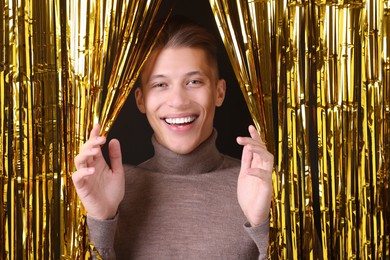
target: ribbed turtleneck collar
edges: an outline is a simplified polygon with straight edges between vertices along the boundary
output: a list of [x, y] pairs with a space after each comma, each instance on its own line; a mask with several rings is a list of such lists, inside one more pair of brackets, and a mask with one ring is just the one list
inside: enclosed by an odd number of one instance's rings
[[141, 167], [145, 167], [152, 171], [166, 173], [166, 174], [183, 175], [195, 174], [211, 172], [219, 167], [223, 161], [223, 157], [219, 152], [215, 144], [217, 136], [216, 130], [214, 128], [212, 135], [193, 151], [188, 154], [178, 154], [159, 144], [154, 136], [152, 138], [152, 143], [154, 147], [155, 153], [153, 157], [141, 165]]

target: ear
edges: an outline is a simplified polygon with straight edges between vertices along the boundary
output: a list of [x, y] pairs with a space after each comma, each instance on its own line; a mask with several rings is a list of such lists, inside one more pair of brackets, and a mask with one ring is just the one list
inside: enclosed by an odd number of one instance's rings
[[135, 91], [135, 97], [136, 103], [138, 108], [141, 113], [145, 113], [146, 111], [143, 97], [143, 93], [141, 87], [138, 87]]
[[226, 81], [223, 79], [219, 79], [217, 83], [216, 103], [217, 108], [218, 107], [222, 106], [225, 97], [226, 89]]

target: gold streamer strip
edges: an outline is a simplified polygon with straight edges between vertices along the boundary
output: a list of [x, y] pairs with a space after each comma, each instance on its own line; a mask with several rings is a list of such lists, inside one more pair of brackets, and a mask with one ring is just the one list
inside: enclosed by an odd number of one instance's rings
[[124, 23], [132, 25], [126, 27], [120, 32], [118, 42], [120, 43], [117, 49], [115, 59], [110, 73], [110, 77], [107, 88], [107, 100], [104, 104], [101, 117], [102, 121], [102, 134], [106, 135], [112, 125], [136, 81], [145, 61], [146, 61], [150, 51], [155, 42], [156, 35], [151, 36], [148, 34], [151, 28], [152, 22], [155, 18], [159, 7], [162, 1], [153, 1], [138, 3], [131, 0], [132, 5], [128, 13], [131, 14], [138, 11], [138, 15], [133, 15]]
[[[382, 259], [389, 256], [390, 240], [389, 214], [390, 210], [389, 167], [390, 141], [390, 68], [389, 45], [390, 1], [320, 2], [293, 2], [277, 0], [269, 1], [219, 1], [210, 1], [225, 43], [232, 62], [254, 120], [272, 148], [275, 142], [276, 170], [279, 174], [273, 176], [275, 193], [271, 224], [274, 231], [271, 235], [270, 256], [276, 258]], [[111, 30], [105, 24], [119, 24], [118, 29], [134, 23], [111, 22], [126, 16], [117, 2], [107, 2], [108, 8], [103, 8], [105, 2], [72, 3], [60, 1], [10, 1], [0, 3], [1, 18], [0, 23], [0, 153], [2, 158], [0, 171], [0, 236], [4, 238], [0, 246], [0, 258], [77, 258], [88, 257], [82, 210], [69, 180], [69, 173], [73, 168], [73, 158], [91, 126], [99, 117], [102, 97], [107, 82], [119, 82], [109, 77], [108, 67], [128, 68], [119, 64], [128, 53], [119, 59], [105, 51], [111, 39], [120, 39], [120, 33], [106, 34]], [[67, 32], [72, 32], [80, 27], [88, 31], [72, 46]], [[110, 83], [114, 87], [111, 95], [122, 100], [125, 95], [113, 94], [123, 86]], [[114, 45], [112, 53], [122, 53], [126, 49]], [[67, 49], [75, 52], [77, 59], [68, 59]], [[87, 23], [82, 19], [70, 19], [72, 13], [87, 18]], [[112, 10], [110, 18], [102, 19], [106, 10]], [[272, 118], [272, 108], [277, 108], [277, 118]], [[276, 137], [272, 131], [273, 125], [277, 125]], [[118, 81], [131, 82], [130, 77]]]
[[[93, 124], [99, 121], [112, 122], [116, 117], [154, 43], [155, 35], [150, 35], [150, 27], [162, 1], [92, 1], [58, 0], [46, 2], [41, 0], [9, 0], [0, 2], [0, 137], [0, 193], [0, 259], [82, 259], [90, 257], [88, 239], [85, 227], [85, 217], [69, 176], [74, 170], [73, 160]], [[101, 115], [102, 103], [106, 104], [105, 112]], [[103, 127], [106, 134], [111, 125]], [[103, 98], [112, 96], [103, 102]]]
[[383, 145], [380, 150], [383, 151], [383, 171], [382, 180], [383, 182], [381, 191], [382, 195], [379, 200], [383, 206], [383, 221], [381, 224], [381, 228], [383, 228], [385, 235], [383, 239], [383, 253], [378, 255], [383, 258], [390, 255], [390, 183], [390, 133], [390, 63], [390, 1], [383, 1], [383, 20], [381, 24], [381, 31], [383, 34], [383, 50], [382, 59], [384, 71], [383, 72], [383, 109], [384, 113], [383, 118]]
[[[237, 5], [234, 5], [228, 1], [218, 1], [210, 0], [210, 4], [215, 15], [215, 18], [230, 59], [235, 61], [232, 64], [254, 122], [263, 137], [267, 135], [273, 136], [273, 127], [266, 127], [265, 121], [267, 115], [272, 119], [272, 94], [271, 81], [270, 74], [271, 64], [269, 59], [260, 59], [260, 57], [266, 57], [270, 55], [270, 39], [269, 28], [265, 25], [268, 23], [267, 12], [268, 7], [266, 3], [252, 1], [250, 5], [243, 1], [237, 1]], [[269, 144], [273, 151], [273, 142]], [[258, 66], [262, 62], [265, 66]]]
[[0, 25], [0, 46], [1, 56], [0, 64], [1, 124], [1, 140], [0, 153], [2, 158], [0, 172], [1, 207], [0, 214], [0, 235], [2, 239], [0, 247], [0, 259], [37, 259], [56, 258], [60, 257], [59, 247], [49, 247], [45, 246], [59, 240], [57, 227], [59, 219], [59, 206], [57, 205], [59, 196], [59, 180], [61, 169], [59, 154], [61, 148], [58, 112], [59, 99], [57, 86], [59, 85], [61, 70], [56, 55], [55, 26], [57, 22], [53, 6], [55, 2], [33, 1], [2, 1], [0, 5], [1, 20]]
[[[67, 170], [74, 171], [73, 160], [80, 147], [84, 143], [93, 124], [100, 122], [102, 136], [107, 134], [135, 83], [142, 67], [149, 54], [151, 49], [155, 42], [156, 35], [150, 35], [151, 27], [161, 4], [162, 0], [148, 1], [86, 1], [70, 0], [66, 7], [66, 12], [68, 19], [67, 24], [69, 28], [69, 49], [68, 53], [69, 79], [66, 94], [69, 99], [67, 104], [68, 110], [67, 119], [69, 143], [68, 150], [72, 152], [67, 158]], [[67, 197], [71, 206], [67, 210], [67, 223], [73, 225], [66, 225], [65, 235], [70, 233], [68, 241], [72, 241], [76, 244], [69, 243], [63, 246], [68, 250], [67, 255], [86, 256], [89, 252], [86, 232], [83, 219], [84, 211], [72, 186], [68, 186]], [[75, 223], [80, 223], [79, 227]]]
[[[226, 48], [254, 121], [264, 129], [269, 129], [276, 125], [275, 136], [266, 134], [268, 144], [275, 144], [275, 151], [274, 200], [271, 216], [271, 236], [269, 252], [271, 258], [280, 259], [373, 259], [383, 259], [390, 256], [389, 251], [390, 242], [389, 211], [390, 202], [389, 179], [390, 168], [389, 100], [390, 84], [389, 29], [390, 1], [297, 1], [277, 0], [263, 1], [225, 0], [209, 1]], [[247, 28], [261, 28], [268, 31], [260, 45], [262, 49], [271, 50], [271, 56], [261, 55], [251, 49], [253, 39], [257, 39], [260, 30], [247, 30]], [[262, 105], [267, 112], [275, 109], [275, 117], [267, 119], [261, 111]], [[271, 69], [269, 78], [258, 77], [265, 68]]]

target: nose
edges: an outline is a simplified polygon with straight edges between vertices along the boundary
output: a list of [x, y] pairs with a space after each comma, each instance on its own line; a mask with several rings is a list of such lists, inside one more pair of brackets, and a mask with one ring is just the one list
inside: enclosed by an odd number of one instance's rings
[[170, 92], [168, 98], [168, 102], [167, 100], [168, 105], [175, 108], [179, 108], [187, 106], [190, 102], [188, 90], [183, 86], [179, 85], [177, 85], [170, 88]]

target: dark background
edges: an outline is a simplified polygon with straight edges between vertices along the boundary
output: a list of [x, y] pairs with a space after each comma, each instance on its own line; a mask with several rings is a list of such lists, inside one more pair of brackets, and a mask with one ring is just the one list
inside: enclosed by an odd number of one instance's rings
[[[227, 86], [227, 90], [225, 100], [223, 106], [217, 109], [214, 125], [218, 132], [217, 144], [218, 148], [221, 152], [237, 158], [241, 157], [242, 147], [236, 143], [236, 137], [240, 135], [248, 136], [247, 126], [253, 123], [244, 99], [224, 47], [218, 31], [215, 22], [208, 0], [178, 0], [176, 1], [164, 0], [160, 12], [163, 16], [170, 7], [174, 3], [172, 14], [184, 15], [205, 26], [215, 33], [219, 41], [219, 56], [220, 76], [226, 80]], [[147, 121], [146, 116], [138, 111], [135, 102], [134, 95], [134, 91], [132, 91], [108, 135], [108, 139], [117, 138], [121, 143], [123, 158], [124, 163], [137, 164], [147, 159], [153, 155], [153, 148], [150, 140], [153, 132]], [[108, 152], [104, 148], [106, 156]]]

